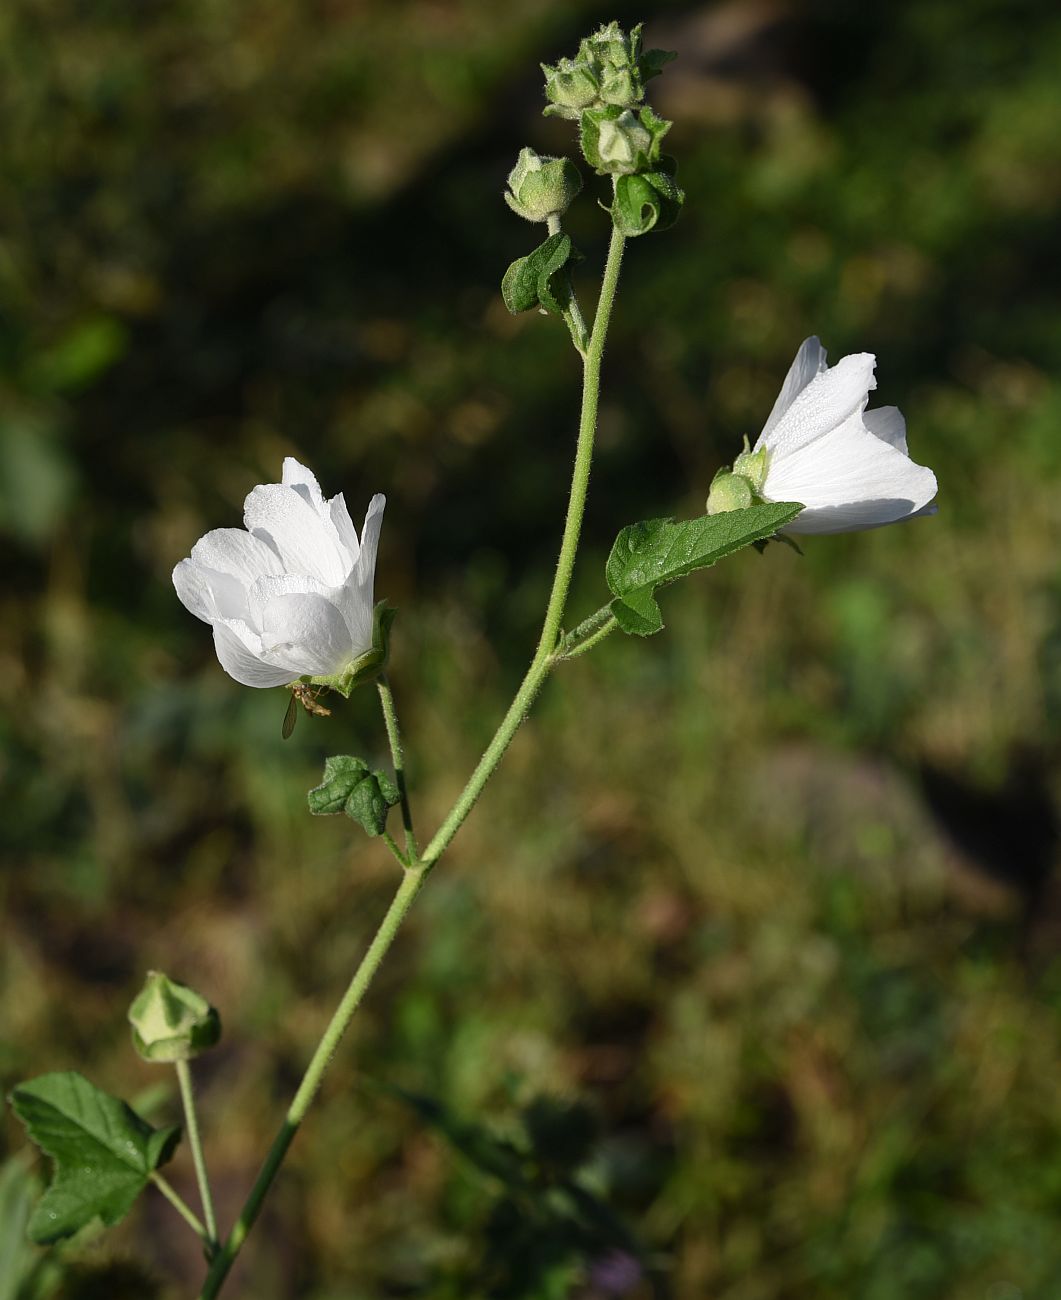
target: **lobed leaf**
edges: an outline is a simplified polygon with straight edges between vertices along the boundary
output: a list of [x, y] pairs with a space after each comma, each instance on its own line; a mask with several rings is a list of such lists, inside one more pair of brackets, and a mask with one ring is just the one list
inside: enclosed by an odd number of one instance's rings
[[399, 803], [399, 791], [389, 776], [381, 770], [371, 771], [363, 760], [350, 756], [335, 756], [326, 758], [323, 783], [308, 792], [307, 798], [310, 811], [315, 815], [335, 815], [344, 813], [360, 824], [369, 836], [379, 836], [385, 828], [389, 808]]
[[606, 583], [615, 598], [610, 607], [622, 630], [632, 635], [649, 636], [663, 629], [663, 619], [654, 595], [657, 588], [695, 571], [712, 566], [720, 559], [748, 545], [772, 536], [804, 508], [799, 503], [768, 503], [684, 521], [656, 519], [625, 527], [618, 536], [606, 563]]
[[50, 1073], [16, 1087], [10, 1095], [11, 1105], [24, 1124], [30, 1139], [55, 1162], [54, 1178], [29, 1218], [28, 1235], [36, 1243], [47, 1244], [72, 1235], [97, 1217], [108, 1227], [122, 1220], [154, 1171], [168, 1161], [180, 1137], [180, 1128], [154, 1129], [124, 1102], [100, 1090], [76, 1071]]
[[506, 272], [502, 282], [502, 295], [506, 306], [513, 315], [540, 306], [552, 314], [561, 315], [567, 306], [568, 291], [565, 283], [554, 280], [567, 265], [578, 257], [568, 236], [560, 233], [550, 236], [531, 253], [513, 262]]

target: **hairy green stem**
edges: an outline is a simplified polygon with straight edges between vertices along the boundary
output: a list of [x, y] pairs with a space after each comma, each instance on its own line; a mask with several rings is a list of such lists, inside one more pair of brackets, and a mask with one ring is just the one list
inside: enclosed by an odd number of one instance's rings
[[411, 869], [406, 871], [388, 910], [313, 1054], [312, 1058], [237, 1221], [214, 1259], [200, 1295], [200, 1300], [211, 1300], [216, 1297], [260, 1210], [265, 1197], [318, 1090], [324, 1073], [383, 958], [390, 947], [409, 908], [424, 882], [426, 874], [423, 870]]
[[[530, 666], [505, 717], [447, 817], [420, 858], [406, 870], [400, 886], [376, 934], [321, 1039], [237, 1221], [213, 1261], [198, 1300], [215, 1300], [242, 1246], [319, 1086], [323, 1075], [369, 985], [429, 871], [452, 840], [496, 768], [556, 660], [561, 622], [571, 582], [588, 490], [598, 410], [601, 363], [620, 272], [625, 238], [613, 228], [593, 329], [584, 356], [582, 407], [571, 488], [558, 562], [538, 645]], [[392, 734], [393, 701], [385, 684], [379, 688], [397, 773], [402, 772], [399, 789], [405, 787], [396, 720]], [[407, 816], [407, 805], [403, 798], [403, 816]], [[411, 817], [405, 824], [411, 834]]]
[[404, 768], [404, 756], [394, 699], [386, 674], [381, 674], [377, 681], [377, 688], [381, 703], [391, 753], [396, 785], [399, 791], [401, 812], [405, 836], [406, 858], [409, 865], [414, 865], [418, 858], [418, 845], [415, 837]]
[[201, 1239], [208, 1254], [217, 1244], [208, 1232], [205, 1225], [166, 1179], [155, 1170], [148, 1176], [150, 1180], [186, 1222]]
[[199, 1127], [189, 1063], [185, 1060], [177, 1060], [175, 1065], [186, 1122], [186, 1133], [193, 1160], [207, 1231], [211, 1244], [217, 1246], [217, 1226]]
[[582, 407], [569, 502], [557, 568], [536, 653], [506, 715], [449, 814], [424, 851], [422, 862], [429, 867], [442, 855], [471, 810], [521, 724], [551, 668], [571, 580], [587, 496], [598, 411], [601, 362], [621, 267], [625, 238], [613, 227], [599, 302], [585, 359]]
[[586, 653], [613, 632], [619, 625], [611, 611], [611, 606], [607, 605], [600, 609], [564, 636], [553, 656], [556, 662], [572, 659]]

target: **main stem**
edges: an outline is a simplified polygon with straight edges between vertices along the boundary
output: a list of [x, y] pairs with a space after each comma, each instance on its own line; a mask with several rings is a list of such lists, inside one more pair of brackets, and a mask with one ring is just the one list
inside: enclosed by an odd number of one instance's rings
[[584, 363], [582, 407], [569, 502], [559, 557], [540, 638], [533, 660], [503, 720], [458, 799], [422, 855], [422, 862], [429, 867], [443, 854], [471, 810], [521, 724], [551, 668], [577, 552], [589, 482], [598, 412], [601, 363], [620, 272], [625, 238], [613, 227], [598, 305]]
[[[214, 1259], [199, 1300], [215, 1300], [317, 1091], [331, 1058], [431, 867], [447, 848], [492, 775], [552, 667], [577, 552], [589, 482], [599, 400], [601, 362], [619, 277], [625, 238], [613, 227], [597, 310], [584, 361], [582, 405], [572, 482], [559, 558], [539, 641], [532, 662], [501, 724], [447, 817], [415, 866], [409, 868], [375, 936], [320, 1041], [237, 1222]], [[400, 756], [400, 748], [391, 737], [392, 752]], [[385, 720], [388, 707], [381, 688]], [[411, 818], [405, 826], [411, 833]]]
[[424, 882], [427, 873], [416, 868], [405, 872], [398, 890], [380, 926], [317, 1047], [240, 1215], [212, 1264], [200, 1295], [200, 1300], [211, 1300], [216, 1297], [260, 1210], [265, 1197], [318, 1090], [324, 1073], [384, 956], [390, 947], [405, 915]]

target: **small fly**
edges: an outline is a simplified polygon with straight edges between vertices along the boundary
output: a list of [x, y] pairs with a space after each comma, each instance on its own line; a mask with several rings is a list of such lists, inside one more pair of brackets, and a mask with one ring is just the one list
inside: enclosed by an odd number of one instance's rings
[[315, 687], [299, 681], [290, 686], [291, 696], [282, 725], [282, 738], [286, 740], [292, 735], [296, 724], [300, 705], [309, 713], [316, 716], [331, 716], [331, 710], [320, 703], [320, 697], [327, 692], [327, 687], [321, 686]]

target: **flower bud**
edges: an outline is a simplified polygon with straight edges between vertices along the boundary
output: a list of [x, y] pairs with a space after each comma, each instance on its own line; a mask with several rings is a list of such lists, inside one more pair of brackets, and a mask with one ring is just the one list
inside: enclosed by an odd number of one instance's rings
[[582, 110], [598, 102], [599, 84], [592, 65], [584, 61], [561, 58], [555, 67], [544, 64], [540, 65], [546, 77], [546, 96], [550, 103], [544, 112], [548, 115], [555, 115], [576, 121]]
[[749, 480], [742, 475], [724, 470], [715, 475], [706, 504], [706, 514], [711, 515], [748, 508], [755, 502], [755, 493]]
[[129, 1008], [128, 1014], [135, 1049], [144, 1060], [157, 1063], [189, 1060], [215, 1045], [220, 1037], [220, 1019], [218, 1013], [199, 993], [159, 972], [148, 972], [144, 986]]
[[766, 477], [768, 453], [765, 447], [756, 453], [750, 450], [748, 437], [744, 437], [744, 450], [735, 460], [732, 469], [733, 475], [739, 475], [748, 480], [752, 487], [757, 494], [761, 490]]
[[532, 148], [524, 148], [508, 178], [508, 189], [504, 195], [505, 201], [514, 212], [531, 222], [543, 222], [554, 216], [561, 216], [582, 187], [582, 179], [576, 167], [566, 158], [542, 158]]

